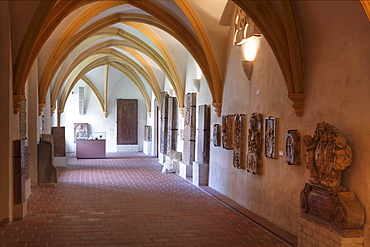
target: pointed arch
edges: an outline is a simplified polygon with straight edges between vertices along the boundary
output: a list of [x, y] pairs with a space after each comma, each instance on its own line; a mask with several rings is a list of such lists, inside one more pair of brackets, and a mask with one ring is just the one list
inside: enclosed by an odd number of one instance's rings
[[87, 73], [91, 70], [98, 67], [105, 65], [110, 65], [116, 68], [129, 77], [138, 88], [143, 98], [147, 108], [147, 111], [150, 112], [151, 108], [150, 98], [143, 83], [140, 78], [133, 69], [128, 67], [124, 65], [120, 66], [118, 65], [122, 60], [115, 59], [109, 56], [102, 57], [90, 59], [86, 59], [83, 63], [82, 69], [76, 69], [72, 74], [68, 80], [61, 95], [60, 100], [58, 106], [58, 114], [64, 113], [64, 108], [69, 95], [71, 91], [77, 82]]
[[150, 67], [149, 68], [152, 73], [150, 74], [137, 63], [133, 60], [127, 56], [112, 48], [105, 48], [96, 52], [92, 51], [87, 52], [86, 54], [82, 54], [76, 59], [73, 62], [69, 67], [63, 67], [59, 73], [56, 81], [61, 83], [56, 83], [53, 87], [51, 91], [50, 97], [51, 111], [56, 108], [56, 103], [58, 99], [58, 96], [62, 87], [62, 83], [67, 80], [68, 75], [72, 73], [74, 69], [78, 66], [78, 64], [85, 60], [89, 57], [93, 57], [95, 58], [101, 56], [105, 56], [110, 55], [124, 62], [134, 68], [148, 83], [154, 93], [156, 99], [160, 101], [160, 96], [161, 92], [156, 79]]

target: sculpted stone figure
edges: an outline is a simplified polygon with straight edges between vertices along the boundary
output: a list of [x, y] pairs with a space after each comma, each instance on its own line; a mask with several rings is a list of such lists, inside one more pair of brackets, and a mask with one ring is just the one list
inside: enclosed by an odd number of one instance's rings
[[341, 134], [337, 128], [327, 123], [323, 122], [317, 124], [314, 136], [306, 135], [303, 138], [306, 154], [306, 166], [310, 172], [310, 183], [306, 183], [304, 188], [301, 192], [300, 201], [302, 216], [309, 219], [329, 227], [344, 237], [361, 237], [363, 233], [361, 227], [363, 226], [365, 218], [364, 210], [357, 200], [354, 194], [341, 185], [342, 173], [352, 163], [352, 154], [350, 146], [348, 145], [345, 137]]
[[309, 170], [311, 174], [309, 181], [315, 184], [320, 184], [326, 187], [333, 187], [340, 186], [341, 178], [344, 169], [348, 167], [351, 164], [352, 158], [351, 148], [347, 144], [345, 137], [341, 134], [337, 128], [327, 123], [318, 123], [317, 126], [314, 137], [307, 135], [303, 137], [306, 153], [306, 166]]

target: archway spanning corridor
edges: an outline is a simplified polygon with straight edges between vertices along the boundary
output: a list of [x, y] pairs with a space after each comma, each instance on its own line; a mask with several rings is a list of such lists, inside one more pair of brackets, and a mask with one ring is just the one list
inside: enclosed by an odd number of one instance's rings
[[266, 230], [244, 216], [175, 174], [165, 174], [161, 172], [162, 166], [152, 157], [137, 153], [123, 152], [125, 153], [109, 153], [106, 159], [77, 159], [73, 157], [68, 157], [68, 167], [59, 169], [59, 183], [54, 186], [40, 186], [35, 188], [29, 202], [29, 216], [25, 219], [0, 229], [0, 246], [12, 243], [30, 246], [77, 246], [81, 245], [94, 246], [248, 246], [261, 246], [272, 247], [295, 246], [286, 241], [294, 241], [295, 237], [289, 234], [278, 236], [273, 234], [285, 233], [276, 227], [272, 228], [273, 233]]

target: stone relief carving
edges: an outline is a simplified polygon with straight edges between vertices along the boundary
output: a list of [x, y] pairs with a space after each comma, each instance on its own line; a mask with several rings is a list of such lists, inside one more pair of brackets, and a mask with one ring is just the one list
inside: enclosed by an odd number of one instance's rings
[[286, 133], [286, 162], [290, 165], [298, 165], [300, 164], [301, 156], [301, 150], [300, 145], [301, 147], [301, 141], [300, 143], [301, 138], [300, 133], [296, 130], [288, 130]]
[[209, 164], [210, 152], [210, 122], [211, 118], [210, 107], [209, 105], [199, 105], [198, 108], [198, 126], [197, 133], [198, 131], [197, 142], [197, 159], [196, 161], [201, 164]]
[[233, 131], [234, 119], [234, 115], [226, 115], [222, 116], [222, 144], [224, 149], [228, 149], [229, 150], [233, 149]]
[[267, 117], [269, 118], [265, 118], [265, 156], [269, 158], [276, 158], [276, 131], [277, 119], [273, 117]]
[[340, 186], [343, 170], [347, 168], [352, 162], [352, 155], [351, 148], [347, 145], [346, 138], [341, 134], [337, 128], [327, 123], [318, 123], [314, 136], [306, 135], [303, 137], [306, 153], [306, 166], [310, 172], [310, 176], [309, 180], [311, 183], [320, 184], [326, 187], [333, 187]]
[[183, 157], [182, 159], [184, 164], [191, 165], [195, 159], [196, 125], [196, 93], [188, 93], [185, 97], [185, 105], [184, 128], [184, 136], [183, 153]]
[[167, 148], [168, 128], [168, 102], [169, 96], [167, 92], [162, 92], [161, 95], [161, 111], [160, 116], [161, 120], [160, 133], [160, 153], [165, 154], [167, 153]]
[[213, 129], [213, 145], [216, 146], [221, 146], [221, 126], [218, 124], [214, 124]]
[[144, 127], [144, 141], [151, 142], [152, 140], [152, 126], [146, 125]]
[[245, 146], [246, 146], [245, 142], [246, 138], [245, 137], [246, 117], [244, 114], [236, 114], [234, 117], [234, 140], [233, 161], [233, 166], [239, 169], [244, 169], [245, 167]]
[[249, 123], [248, 138], [248, 146], [247, 167], [247, 171], [251, 172], [255, 174], [261, 174], [262, 172], [261, 156], [262, 144], [262, 115], [259, 113], [254, 113], [250, 115]]
[[74, 142], [76, 142], [76, 140], [87, 140], [88, 138], [88, 123], [74, 123]]
[[168, 117], [167, 144], [167, 150], [176, 150], [177, 145], [178, 127], [178, 112], [177, 105], [178, 107], [177, 98], [175, 97], [169, 97], [168, 102]]
[[342, 172], [351, 164], [352, 160], [351, 148], [347, 143], [346, 139], [339, 131], [336, 127], [324, 122], [317, 124], [314, 136], [307, 135], [303, 136], [303, 142], [305, 147], [306, 155], [305, 153], [306, 166], [310, 172], [309, 183], [306, 183], [305, 188], [302, 190], [300, 199], [301, 203], [302, 216], [308, 218], [324, 223], [333, 230], [345, 237], [357, 237], [362, 236], [362, 232], [361, 228], [364, 222], [364, 210], [357, 200], [354, 194], [341, 185]]

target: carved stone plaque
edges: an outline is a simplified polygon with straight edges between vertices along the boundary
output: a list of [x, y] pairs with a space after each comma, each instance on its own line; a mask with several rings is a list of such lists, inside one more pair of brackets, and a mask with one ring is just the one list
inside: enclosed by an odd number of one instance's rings
[[197, 148], [198, 146], [197, 153], [197, 159], [198, 163], [203, 164], [208, 164], [209, 162], [210, 137], [210, 107], [207, 105], [200, 105], [199, 107], [198, 122], [198, 129]]
[[265, 156], [269, 158], [276, 158], [276, 133], [277, 119], [273, 117], [267, 117], [269, 118], [265, 118]]
[[303, 137], [306, 153], [306, 166], [310, 172], [309, 182], [316, 184], [320, 184], [326, 187], [333, 187], [340, 186], [343, 170], [347, 168], [352, 162], [352, 155], [351, 148], [347, 144], [346, 138], [342, 135], [336, 127], [324, 122], [325, 123], [318, 123], [314, 136], [306, 135]]
[[138, 143], [138, 99], [117, 99], [117, 145], [137, 145]]
[[196, 125], [196, 93], [188, 93], [185, 97], [185, 106], [184, 129], [184, 135], [183, 158], [183, 162], [187, 165], [191, 165], [195, 159], [195, 147]]
[[246, 116], [243, 114], [236, 114], [234, 117], [234, 139], [233, 160], [233, 166], [239, 169], [244, 169], [245, 167], [245, 161], [246, 133], [245, 135], [246, 129]]
[[64, 157], [66, 156], [65, 137], [65, 127], [52, 127], [51, 133], [53, 137], [54, 149], [54, 157]]
[[229, 150], [233, 149], [233, 145], [234, 143], [233, 139], [234, 121], [234, 115], [226, 115], [222, 116], [222, 144], [224, 149], [228, 149]]
[[160, 136], [160, 153], [165, 154], [167, 153], [167, 148], [168, 128], [168, 100], [169, 96], [167, 92], [162, 92], [161, 95], [161, 117]]
[[310, 184], [306, 183], [305, 187], [301, 193], [300, 200], [302, 216], [327, 225], [333, 230], [345, 237], [359, 237], [363, 234], [361, 229], [365, 218], [363, 209], [352, 192], [348, 192], [346, 188], [341, 185], [341, 179], [343, 171], [351, 164], [352, 160], [351, 148], [347, 145], [346, 138], [341, 134], [337, 128], [327, 123], [323, 122], [317, 124], [314, 136], [307, 135], [303, 136], [303, 142], [305, 146], [306, 156], [306, 166], [310, 172]]
[[300, 149], [301, 144], [300, 140], [301, 138], [300, 133], [296, 130], [290, 130], [286, 132], [286, 162], [290, 165], [298, 165], [300, 164], [301, 156], [301, 147]]
[[255, 174], [261, 174], [262, 172], [261, 156], [262, 148], [262, 138], [263, 132], [262, 125], [263, 119], [261, 114], [259, 113], [254, 113], [250, 115], [249, 123], [248, 138], [248, 146], [247, 167], [247, 171], [251, 172]]
[[221, 126], [218, 124], [214, 124], [213, 129], [213, 145], [216, 146], [221, 146]]
[[177, 101], [176, 97], [169, 97], [168, 104], [168, 129], [167, 146], [167, 150], [176, 150], [177, 144], [177, 136], [178, 132], [177, 123], [178, 110], [177, 105]]
[[152, 127], [147, 125], [145, 125], [144, 128], [144, 141], [151, 142], [152, 140]]

